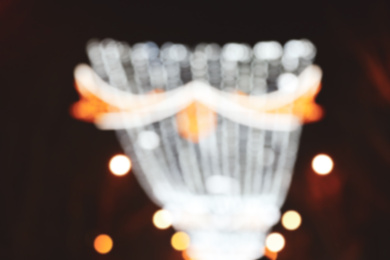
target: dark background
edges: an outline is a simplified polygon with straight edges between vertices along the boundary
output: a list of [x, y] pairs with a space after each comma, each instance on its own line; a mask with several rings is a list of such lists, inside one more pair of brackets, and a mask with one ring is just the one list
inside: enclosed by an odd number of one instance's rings
[[[245, 42], [252, 44], [262, 40], [276, 40], [283, 43], [290, 39], [309, 38], [318, 48], [317, 62], [324, 71], [323, 88], [317, 99], [327, 113], [321, 122], [305, 126], [302, 137], [292, 185], [283, 210], [297, 209], [303, 217], [303, 225], [296, 231], [285, 231], [279, 223], [274, 229], [283, 233], [288, 243], [277, 259], [389, 259], [390, 212], [390, 5], [385, 0], [368, 2], [340, 1], [210, 1], [90, 1], [0, 0], [0, 47], [1, 129], [0, 228], [0, 259], [182, 259], [179, 253], [170, 248], [169, 240], [174, 230], [158, 231], [152, 226], [151, 217], [157, 207], [149, 201], [132, 174], [119, 178], [110, 175], [106, 164], [113, 154], [122, 152], [114, 133], [97, 130], [93, 125], [74, 120], [69, 115], [69, 106], [78, 99], [73, 83], [73, 69], [78, 63], [86, 62], [85, 43], [91, 38], [112, 38], [133, 43], [150, 40], [160, 44], [166, 41], [180, 42], [191, 45], [201, 42]], [[328, 176], [315, 176], [310, 167], [311, 158], [320, 151], [330, 154], [335, 162], [335, 170]], [[92, 249], [93, 238], [100, 233], [108, 233], [114, 238], [114, 250], [107, 255], [100, 256]]]

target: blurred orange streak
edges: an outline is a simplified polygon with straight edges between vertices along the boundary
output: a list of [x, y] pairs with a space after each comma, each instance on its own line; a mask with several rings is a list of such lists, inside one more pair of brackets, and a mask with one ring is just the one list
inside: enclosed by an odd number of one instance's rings
[[[105, 113], [126, 112], [128, 112], [132, 110], [131, 104], [129, 104], [129, 108], [125, 109], [121, 109], [115, 106], [113, 106], [104, 101], [97, 96], [92, 93], [88, 92], [86, 89], [81, 86], [76, 82], [75, 87], [80, 96], [80, 100], [72, 105], [70, 111], [71, 115], [75, 118], [84, 121], [93, 123], [100, 116]], [[148, 93], [150, 95], [163, 92], [163, 90], [159, 89], [155, 89]], [[142, 105], [146, 106], [154, 103], [159, 101], [159, 99], [151, 99], [151, 101]]]
[[182, 256], [184, 260], [195, 260], [195, 259], [190, 257], [187, 252], [188, 251], [184, 250], [182, 252]]
[[[321, 88], [321, 83], [317, 88], [313, 88], [303, 95], [297, 99], [290, 103], [280, 108], [262, 111], [260, 112], [265, 112], [275, 114], [292, 114], [300, 118], [302, 123], [307, 123], [314, 122], [320, 120], [323, 116], [323, 111], [321, 107], [317, 104], [316, 104], [314, 100]], [[251, 106], [241, 101], [241, 105], [248, 107], [248, 108], [257, 110], [257, 108]], [[244, 93], [239, 93], [242, 95]]]
[[268, 258], [272, 260], [276, 260], [278, 255], [276, 252], [270, 251], [266, 246], [265, 249], [264, 255]]
[[[200, 103], [195, 101], [186, 108], [178, 113], [176, 116], [178, 131], [182, 137], [190, 141], [197, 143], [199, 139], [206, 136], [216, 129], [217, 123], [217, 116], [215, 112], [206, 106]], [[93, 122], [100, 116], [105, 113], [112, 112], [117, 112], [124, 111], [119, 108], [111, 105], [107, 103], [95, 95], [78, 86], [76, 81], [76, 89], [79, 93], [81, 99], [71, 107], [71, 115], [77, 119], [89, 122]], [[293, 102], [280, 108], [258, 112], [264, 112], [276, 114], [293, 114], [301, 119], [302, 122], [306, 123], [319, 120], [323, 114], [321, 107], [315, 103], [314, 99], [321, 87], [318, 87], [306, 93]], [[149, 93], [150, 94], [164, 92], [160, 89], [156, 89]], [[237, 90], [236, 94], [243, 95], [247, 95], [244, 93]], [[131, 103], [126, 111], [132, 111]], [[242, 103], [241, 105], [248, 107], [249, 104]], [[158, 100], [154, 100], [151, 102], [158, 102]], [[151, 105], [150, 102], [144, 105]], [[256, 109], [250, 107], [250, 109]]]
[[179, 112], [176, 116], [178, 131], [181, 136], [186, 139], [196, 143], [201, 138], [212, 132], [216, 128], [217, 122], [217, 117], [215, 112], [210, 109], [206, 106], [198, 102], [194, 102], [183, 110]]
[[120, 112], [119, 108], [110, 105], [99, 98], [95, 95], [82, 89], [76, 82], [75, 87], [78, 92], [80, 96], [80, 100], [72, 105], [70, 112], [73, 117], [80, 120], [93, 123], [96, 119], [98, 117], [102, 114], [109, 112]]
[[[307, 123], [317, 121], [321, 119], [323, 115], [323, 111], [321, 107], [317, 104], [316, 104], [314, 100], [321, 88], [321, 83], [318, 87], [311, 90], [306, 93], [296, 100], [294, 102], [292, 105], [293, 109], [292, 113], [297, 116], [300, 117], [302, 122]], [[279, 113], [288, 112], [288, 110], [286, 111], [284, 110], [288, 109], [290, 110], [291, 105], [287, 105], [286, 107], [282, 108], [279, 109]]]

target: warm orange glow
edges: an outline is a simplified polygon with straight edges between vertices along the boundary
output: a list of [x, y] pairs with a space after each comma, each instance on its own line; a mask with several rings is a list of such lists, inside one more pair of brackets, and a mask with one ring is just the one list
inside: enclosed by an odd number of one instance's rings
[[217, 118], [216, 113], [207, 107], [202, 104], [198, 102], [194, 102], [176, 115], [178, 130], [179, 134], [184, 138], [189, 140], [193, 142], [198, 142], [200, 138], [201, 138], [212, 132], [216, 128], [217, 122]]
[[315, 103], [315, 98], [319, 92], [321, 88], [321, 84], [317, 85], [319, 86], [314, 87], [304, 94], [292, 102], [283, 106], [276, 108], [270, 108], [274, 106], [272, 105], [259, 108], [257, 105], [249, 101], [247, 96], [246, 98], [244, 93], [239, 93], [241, 97], [236, 98], [240, 104], [254, 110], [258, 110], [258, 112], [264, 112], [274, 114], [292, 114], [300, 118], [302, 123], [308, 123], [317, 121], [321, 119], [323, 115], [323, 110], [319, 105]]
[[172, 217], [169, 211], [165, 210], [157, 210], [153, 216], [153, 224], [159, 229], [165, 229], [169, 228], [172, 224]]
[[283, 214], [281, 221], [283, 226], [288, 230], [294, 230], [298, 229], [301, 224], [302, 220], [300, 214], [297, 212], [293, 210], [289, 210]]
[[97, 252], [101, 254], [105, 254], [109, 253], [112, 249], [113, 245], [113, 242], [110, 236], [105, 234], [101, 234], [97, 236], [94, 241], [94, 247]]
[[101, 116], [106, 113], [121, 112], [128, 112], [135, 109], [139, 109], [142, 107], [154, 104], [161, 101], [160, 97], [155, 96], [154, 94], [161, 93], [164, 91], [160, 89], [156, 89], [146, 94], [150, 97], [147, 102], [142, 103], [142, 105], [138, 104], [134, 105], [130, 103], [125, 109], [121, 109], [115, 106], [104, 101], [96, 95], [87, 90], [81, 83], [76, 81], [75, 87], [80, 96], [80, 100], [72, 105], [70, 111], [71, 115], [77, 119], [82, 120], [88, 122], [94, 122]]
[[317, 154], [312, 161], [312, 167], [315, 172], [320, 175], [324, 175], [329, 174], [332, 170], [334, 165], [333, 161], [330, 156], [329, 156], [325, 154]]
[[267, 249], [273, 252], [278, 252], [282, 250], [284, 248], [285, 244], [285, 240], [283, 236], [279, 233], [272, 233], [268, 235], [265, 242], [266, 244]]
[[193, 258], [191, 258], [187, 252], [187, 250], [183, 250], [182, 252], [182, 256], [184, 260], [196, 260]]
[[116, 155], [112, 157], [109, 163], [109, 168], [112, 173], [117, 176], [122, 176], [128, 173], [131, 168], [131, 162], [129, 158], [127, 156], [123, 155]]
[[277, 252], [273, 252], [271, 251], [266, 247], [265, 246], [264, 254], [267, 258], [272, 260], [276, 260], [278, 255]]
[[320, 87], [312, 90], [298, 98], [294, 102], [283, 107], [267, 111], [267, 112], [272, 113], [284, 114], [283, 113], [289, 114], [293, 114], [299, 117], [303, 123], [315, 122], [321, 119], [323, 115], [323, 111], [321, 107], [316, 104], [314, 100], [320, 89]]
[[187, 249], [190, 243], [190, 237], [184, 232], [177, 232], [172, 236], [171, 240], [171, 244], [174, 249], [180, 251]]
[[71, 115], [77, 119], [89, 122], [94, 122], [101, 114], [109, 112], [118, 112], [119, 109], [108, 104], [95, 95], [85, 90], [80, 84], [76, 82], [75, 86], [80, 96], [80, 100], [71, 106]]
[[320, 84], [317, 88], [313, 88], [307, 93], [301, 96], [301, 97], [294, 101], [293, 108], [293, 114], [294, 114], [301, 118], [302, 122], [306, 123], [313, 122], [317, 121], [321, 119], [323, 115], [323, 111], [321, 107], [317, 104], [315, 102], [315, 98], [319, 92], [321, 87], [321, 85]]
[[299, 117], [303, 123], [308, 123], [317, 121], [321, 119], [323, 115], [323, 111], [321, 107], [317, 104], [316, 104], [314, 100], [320, 89], [320, 87], [316, 88], [303, 95], [292, 103], [280, 108], [274, 110], [266, 111], [272, 113], [282, 113], [293, 114]]

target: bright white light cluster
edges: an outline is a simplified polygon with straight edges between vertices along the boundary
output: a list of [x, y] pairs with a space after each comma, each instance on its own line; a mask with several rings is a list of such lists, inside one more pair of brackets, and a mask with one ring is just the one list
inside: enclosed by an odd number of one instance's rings
[[[117, 106], [124, 109], [136, 104], [143, 106], [146, 101], [154, 105], [154, 99], [141, 99], [139, 95], [161, 89], [167, 94], [153, 96], [166, 100], [151, 110], [148, 106], [130, 115], [121, 112], [107, 116], [115, 119], [115, 126], [106, 127], [116, 129], [121, 143], [132, 160], [134, 172], [149, 196], [169, 213], [169, 223], [162, 221], [166, 216], [155, 217], [161, 228], [166, 228], [172, 223], [175, 228], [189, 234], [191, 242], [187, 252], [191, 258], [202, 260], [252, 260], [262, 256], [266, 236], [270, 229], [280, 218], [280, 210], [289, 187], [302, 125], [293, 120], [287, 122], [282, 114], [263, 115], [259, 116], [233, 101], [239, 98], [235, 93], [243, 93], [255, 98], [251, 102], [255, 104], [273, 105], [282, 100], [293, 100], [305, 84], [312, 83], [310, 76], [314, 73], [316, 81], [320, 79], [319, 69], [309, 70], [316, 51], [313, 44], [306, 40], [291, 40], [283, 46], [276, 42], [259, 42], [253, 48], [245, 44], [231, 43], [221, 46], [214, 44], [199, 44], [193, 50], [182, 44], [165, 43], [160, 49], [155, 43], [141, 43], [133, 46], [111, 40], [89, 42], [88, 53], [94, 70], [102, 80], [98, 79], [90, 73], [83, 78], [85, 85], [94, 82], [101, 86], [93, 91], [100, 93], [107, 102], [114, 102]], [[191, 127], [196, 130], [215, 124], [206, 134], [195, 140], [186, 139], [180, 133], [180, 123], [176, 115], [189, 106], [199, 107], [202, 103], [213, 110], [196, 110], [198, 120]], [[190, 122], [191, 111], [180, 115], [182, 120]], [[106, 91], [112, 86], [115, 90]]]

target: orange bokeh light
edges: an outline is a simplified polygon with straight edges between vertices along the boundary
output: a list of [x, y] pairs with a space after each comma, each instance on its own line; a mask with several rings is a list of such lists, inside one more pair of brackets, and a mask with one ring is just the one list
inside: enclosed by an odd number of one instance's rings
[[94, 247], [97, 252], [101, 254], [105, 254], [109, 253], [112, 249], [113, 245], [113, 241], [109, 235], [105, 234], [101, 234], [97, 236], [94, 241]]
[[113, 174], [117, 176], [121, 176], [125, 175], [130, 171], [131, 167], [131, 160], [125, 155], [120, 154], [112, 157], [109, 163], [109, 168], [112, 173]]
[[319, 154], [315, 156], [312, 161], [312, 167], [315, 172], [320, 175], [325, 175], [329, 174], [332, 170], [334, 165], [332, 158], [328, 155], [324, 154]]
[[184, 232], [177, 232], [172, 236], [171, 240], [171, 244], [174, 249], [180, 251], [187, 249], [190, 243], [190, 237]]
[[267, 249], [272, 252], [278, 252], [280, 251], [284, 248], [285, 244], [285, 240], [283, 236], [279, 233], [277, 233], [275, 232], [268, 235], [265, 242], [266, 244]]

